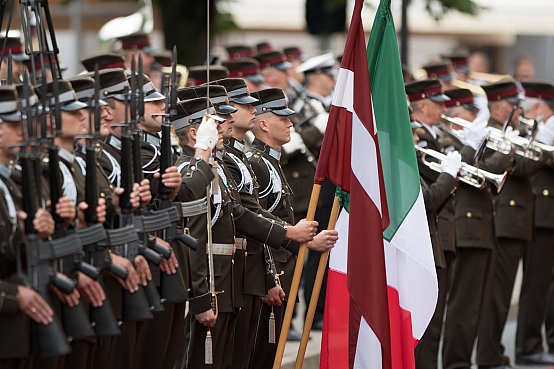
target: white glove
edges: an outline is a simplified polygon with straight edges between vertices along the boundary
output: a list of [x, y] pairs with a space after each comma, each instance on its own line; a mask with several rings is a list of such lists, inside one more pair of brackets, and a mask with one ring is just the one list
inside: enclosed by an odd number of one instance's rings
[[536, 141], [549, 145], [554, 145], [554, 125], [550, 124], [546, 124], [539, 128], [538, 132], [536, 136]]
[[487, 121], [475, 121], [470, 128], [464, 128], [465, 144], [471, 147], [475, 150], [478, 150], [482, 142], [485, 138], [488, 132], [486, 128], [487, 124]]
[[518, 130], [514, 130], [511, 126], [508, 126], [506, 129], [505, 134], [505, 138], [506, 138], [512, 141], [518, 141], [520, 136], [520, 132]]
[[207, 121], [205, 115], [200, 125], [197, 130], [196, 141], [194, 148], [199, 148], [203, 150], [212, 150], [216, 145], [219, 139], [219, 135], [217, 129], [217, 124], [215, 120], [210, 117]]
[[441, 168], [442, 172], [450, 174], [452, 177], [456, 178], [458, 173], [462, 166], [462, 158], [458, 151], [454, 151], [447, 154], [445, 159], [441, 163]]
[[291, 154], [297, 151], [307, 150], [304, 142], [300, 134], [293, 128], [291, 128], [290, 132], [291, 140], [287, 143], [283, 145], [283, 149], [285, 153], [290, 155]]

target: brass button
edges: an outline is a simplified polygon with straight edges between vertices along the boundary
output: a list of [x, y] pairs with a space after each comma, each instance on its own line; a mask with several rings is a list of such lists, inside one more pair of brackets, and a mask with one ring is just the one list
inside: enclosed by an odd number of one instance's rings
[[282, 191], [283, 195], [285, 192], [284, 188]]
[[101, 192], [100, 195], [100, 197], [104, 197], [103, 198], [105, 197], [105, 193]]
[[73, 167], [71, 167], [71, 171], [74, 172], [75, 172], [75, 168]]
[[4, 298], [6, 295], [7, 294], [3, 291], [0, 292], [0, 297]]
[[110, 190], [114, 190], [114, 185], [112, 184], [109, 185]]
[[490, 194], [491, 192], [491, 188], [489, 187], [488, 186], [487, 190]]
[[466, 215], [467, 218], [472, 218], [472, 213], [471, 212], [467, 212]]
[[292, 174], [293, 178], [298, 178], [299, 177], [299, 173], [296, 171], [295, 170]]
[[509, 205], [513, 207], [514, 205], [515, 207], [516, 203], [514, 200], [510, 200]]
[[549, 196], [549, 192], [546, 188], [544, 191], [543, 189], [543, 196]]

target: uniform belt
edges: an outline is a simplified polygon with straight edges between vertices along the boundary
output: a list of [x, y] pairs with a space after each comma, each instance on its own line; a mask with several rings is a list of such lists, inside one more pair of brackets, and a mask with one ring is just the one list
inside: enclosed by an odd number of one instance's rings
[[[212, 245], [212, 249], [213, 255], [226, 255], [230, 256], [234, 255], [235, 251], [235, 245], [233, 244], [223, 244], [213, 243]], [[208, 250], [206, 248], [206, 254], [208, 254]]]
[[246, 251], [247, 247], [247, 239], [245, 238], [235, 238], [235, 246], [236, 250], [241, 250]]

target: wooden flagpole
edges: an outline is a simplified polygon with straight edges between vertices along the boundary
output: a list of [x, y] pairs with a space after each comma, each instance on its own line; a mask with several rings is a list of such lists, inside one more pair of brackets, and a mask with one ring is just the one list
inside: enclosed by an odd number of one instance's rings
[[[325, 272], [327, 268], [327, 263], [329, 255], [329, 250], [321, 254], [316, 276], [308, 309], [303, 330], [303, 332], [299, 348], [294, 369], [301, 369], [303, 364], [307, 347], [309, 336], [311, 330], [319, 296]], [[335, 196], [328, 224], [328, 230], [334, 230], [338, 216], [338, 214], [340, 207], [338, 197]]]
[[[293, 311], [296, 301], [303, 267], [306, 254], [307, 243], [302, 243], [298, 253], [294, 272], [290, 292], [289, 290], [288, 300], [283, 321], [281, 332], [278, 343], [273, 369], [280, 369], [283, 357], [288, 334], [292, 318]], [[314, 219], [316, 209], [319, 198], [321, 188], [321, 184], [314, 184], [313, 187], [310, 199], [306, 220], [311, 221]]]

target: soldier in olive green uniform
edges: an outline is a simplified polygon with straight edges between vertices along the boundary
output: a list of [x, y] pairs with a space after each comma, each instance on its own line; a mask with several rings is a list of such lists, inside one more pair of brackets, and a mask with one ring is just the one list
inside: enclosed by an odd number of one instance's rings
[[[517, 331], [516, 336], [516, 358], [518, 362], [526, 361], [533, 363], [554, 364], [554, 356], [543, 352], [543, 346], [541, 329], [543, 318], [546, 312], [546, 305], [548, 292], [552, 278], [552, 269], [554, 262], [554, 206], [552, 199], [554, 195], [554, 166], [549, 164], [531, 178], [535, 193], [534, 239], [526, 245], [523, 257], [523, 278], [519, 302]], [[554, 144], [554, 139], [552, 135], [554, 124], [554, 85], [548, 82], [528, 81], [523, 80], [521, 85], [525, 90], [526, 103], [532, 103], [532, 108], [525, 112], [527, 118], [542, 119], [545, 124], [539, 131], [537, 135], [537, 141], [550, 145]]]

